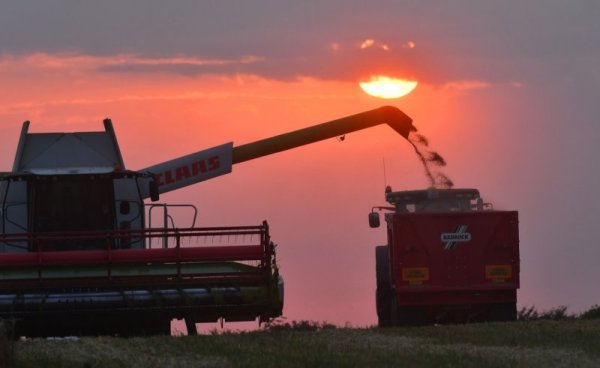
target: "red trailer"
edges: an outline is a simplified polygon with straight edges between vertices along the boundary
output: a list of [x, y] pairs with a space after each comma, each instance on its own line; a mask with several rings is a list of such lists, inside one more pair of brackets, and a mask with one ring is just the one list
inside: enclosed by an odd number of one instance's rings
[[[476, 321], [507, 321], [516, 319], [516, 292], [519, 287], [519, 252], [518, 213], [514, 211], [499, 211], [483, 201], [476, 189], [435, 189], [393, 192], [388, 188], [385, 199], [394, 207], [374, 207], [393, 211], [386, 214], [388, 245], [376, 247], [376, 270], [377, 282], [376, 301], [379, 326], [415, 325], [435, 323], [458, 323]], [[378, 213], [373, 211], [370, 216], [370, 225], [376, 228], [379, 224]]]

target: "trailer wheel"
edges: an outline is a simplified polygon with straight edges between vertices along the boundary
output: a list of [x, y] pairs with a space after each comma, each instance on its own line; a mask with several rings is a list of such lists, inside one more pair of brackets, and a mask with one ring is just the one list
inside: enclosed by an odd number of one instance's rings
[[403, 306], [399, 307], [396, 307], [396, 326], [420, 326], [424, 325], [428, 323], [432, 323], [434, 321], [427, 321], [424, 310], [424, 306]]
[[388, 327], [392, 326], [392, 310], [391, 299], [389, 290], [378, 287], [376, 291], [376, 306], [378, 318], [378, 327]]
[[389, 249], [387, 245], [385, 246], [375, 246], [376, 264], [376, 307], [379, 327], [387, 327], [392, 326], [392, 318], [395, 313], [393, 313], [394, 308], [393, 308], [392, 303], [394, 298], [391, 288], [391, 283], [389, 269]]
[[509, 321], [515, 321], [517, 318], [517, 312], [516, 303], [515, 302], [511, 303], [504, 303], [494, 304], [490, 306], [489, 313], [489, 317], [490, 321], [498, 321], [502, 322]]

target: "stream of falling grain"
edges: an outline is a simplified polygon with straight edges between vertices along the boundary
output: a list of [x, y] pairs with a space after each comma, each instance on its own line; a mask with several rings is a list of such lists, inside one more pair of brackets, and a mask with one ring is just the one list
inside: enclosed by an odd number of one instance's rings
[[425, 174], [431, 187], [442, 189], [451, 189], [454, 185], [451, 179], [440, 170], [440, 168], [447, 166], [444, 158], [437, 152], [429, 150], [429, 142], [428, 138], [419, 133], [411, 132], [408, 138], [424, 168]]

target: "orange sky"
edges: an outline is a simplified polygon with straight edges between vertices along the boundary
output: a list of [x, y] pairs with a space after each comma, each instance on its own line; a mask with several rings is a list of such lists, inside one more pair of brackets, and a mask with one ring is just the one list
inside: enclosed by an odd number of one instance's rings
[[[412, 116], [420, 129], [432, 138], [434, 145], [443, 148], [443, 142], [435, 137], [444, 132], [454, 139], [450, 130], [439, 122], [457, 115], [450, 101], [460, 102], [463, 95], [470, 92], [457, 86], [438, 89], [423, 85], [401, 101], [376, 99], [363, 93], [356, 82], [338, 82], [304, 78], [294, 81], [275, 81], [251, 75], [180, 77], [157, 75], [148, 76], [94, 73], [90, 66], [104, 61], [86, 57], [33, 55], [25, 58], [27, 67], [23, 69], [22, 60], [4, 61], [5, 78], [10, 78], [11, 94], [5, 93], [0, 111], [4, 141], [2, 167], [8, 170], [15, 149], [21, 120], [30, 119], [32, 132], [100, 130], [103, 117], [112, 117], [128, 169], [138, 169], [195, 151], [231, 141], [241, 144], [371, 109], [392, 102]], [[271, 223], [273, 240], [279, 245], [278, 255], [286, 285], [286, 317], [290, 319], [312, 319], [363, 325], [375, 323], [373, 292], [374, 278], [373, 245], [384, 242], [384, 231], [368, 229], [366, 216], [372, 206], [383, 204], [384, 175], [383, 162], [385, 158], [387, 182], [398, 189], [420, 188], [428, 185], [410, 145], [386, 125], [351, 134], [342, 142], [331, 140], [235, 166], [232, 174], [163, 196], [163, 200], [180, 203], [193, 203], [200, 208], [200, 225], [232, 225], [259, 224], [264, 218]], [[460, 169], [452, 164], [449, 173], [460, 184]]]
[[[22, 121], [30, 119], [32, 132], [101, 130], [103, 117], [113, 119], [127, 168], [139, 169], [185, 154], [231, 141], [241, 144], [389, 104], [404, 110], [448, 162], [445, 172], [459, 187], [475, 187], [498, 208], [520, 210], [522, 275], [519, 306], [534, 305], [544, 308], [566, 305], [577, 312], [597, 302], [598, 252], [595, 231], [600, 205], [593, 191], [600, 183], [595, 159], [598, 155], [597, 98], [600, 72], [592, 61], [597, 59], [598, 44], [588, 39], [597, 33], [580, 30], [597, 27], [595, 20], [581, 21], [585, 8], [549, 6], [547, 18], [532, 5], [518, 13], [509, 5], [451, 6], [443, 12], [411, 5], [412, 12], [374, 7], [358, 12], [354, 1], [333, 20], [324, 11], [301, 9], [317, 17], [314, 24], [306, 25], [308, 17], [260, 22], [263, 13], [244, 14], [240, 28], [219, 26], [219, 22], [186, 23], [173, 16], [165, 20], [177, 35], [147, 26], [145, 18], [129, 9], [114, 21], [114, 34], [101, 38], [81, 24], [81, 41], [58, 20], [43, 22], [44, 30], [17, 43], [19, 26], [12, 23], [13, 39], [0, 29], [0, 113], [0, 171], [10, 171]], [[162, 196], [165, 201], [198, 205], [200, 225], [250, 225], [269, 220], [286, 284], [285, 316], [290, 320], [324, 320], [339, 324], [368, 325], [376, 323], [374, 303], [374, 246], [385, 242], [384, 231], [368, 229], [367, 214], [373, 205], [385, 205], [383, 163], [385, 159], [387, 183], [397, 190], [424, 188], [428, 183], [409, 144], [388, 127], [382, 126], [348, 135], [342, 143], [334, 139], [238, 165], [228, 175]], [[420, 81], [413, 93], [400, 99], [384, 100], [368, 96], [358, 87], [358, 81], [380, 73]], [[179, 26], [220, 28], [222, 33], [181, 30]], [[554, 21], [556, 13], [566, 17], [559, 32]], [[186, 9], [174, 7], [174, 12], [187, 19]], [[99, 17], [97, 10], [85, 15], [91, 19]]]

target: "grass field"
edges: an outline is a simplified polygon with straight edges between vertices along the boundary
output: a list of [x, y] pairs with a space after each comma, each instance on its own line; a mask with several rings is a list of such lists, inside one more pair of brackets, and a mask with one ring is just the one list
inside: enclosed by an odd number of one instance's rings
[[600, 367], [600, 319], [567, 319], [563, 320], [536, 320], [505, 323], [490, 323], [463, 325], [379, 329], [334, 328], [313, 323], [286, 324], [262, 331], [175, 337], [156, 337], [124, 339], [111, 337], [85, 338], [74, 340], [30, 340], [16, 342], [14, 346], [14, 362], [16, 367], [259, 367], [387, 367], [397, 366], [418, 367]]

